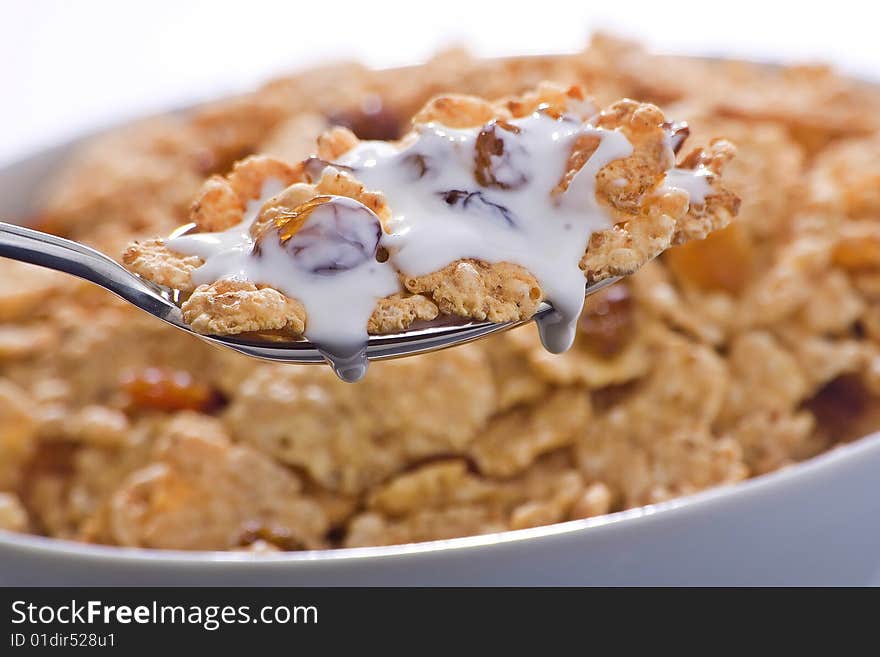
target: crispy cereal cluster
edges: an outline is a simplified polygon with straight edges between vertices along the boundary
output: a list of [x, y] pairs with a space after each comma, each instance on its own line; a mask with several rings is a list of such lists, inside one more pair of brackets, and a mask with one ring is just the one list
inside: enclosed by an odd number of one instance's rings
[[[686, 192], [662, 190], [665, 172], [671, 165], [668, 144], [673, 137], [680, 148], [687, 129], [676, 132], [657, 106], [624, 99], [613, 104], [596, 117], [595, 126], [621, 132], [633, 146], [633, 154], [605, 165], [596, 173], [596, 200], [610, 215], [613, 227], [594, 233], [579, 266], [589, 282], [630, 274], [674, 244], [702, 238], [727, 225], [738, 209], [739, 199], [720, 184], [721, 167], [733, 156], [734, 148], [722, 139], [690, 152], [681, 162], [682, 169], [705, 171], [712, 191], [704, 201], [689, 203]], [[345, 167], [325, 168], [356, 147], [361, 140], [348, 128], [336, 126], [318, 135], [316, 154], [294, 165], [267, 155], [250, 156], [235, 163], [229, 175], [208, 177], [192, 205], [189, 218], [197, 232], [225, 231], [246, 220], [248, 203], [259, 199], [265, 182], [278, 182], [285, 189], [265, 201], [248, 227], [258, 247], [263, 239], [277, 239], [280, 226], [293, 226], [326, 196], [344, 196], [362, 203], [385, 224], [394, 213], [381, 190], [369, 190]], [[516, 321], [532, 316], [545, 296], [533, 274], [517, 263], [459, 259], [430, 274], [414, 277], [399, 274], [404, 291], [380, 300], [366, 327], [371, 334], [403, 332], [417, 320], [431, 320], [442, 314], [496, 322]], [[267, 332], [300, 338], [309, 320], [301, 304], [262, 281], [236, 282], [225, 280], [194, 286], [191, 274], [204, 261], [170, 250], [160, 238], [133, 242], [123, 254], [123, 263], [135, 273], [188, 295], [182, 305], [183, 318], [197, 332], [216, 335]], [[454, 94], [435, 95], [413, 118], [414, 126], [433, 123], [455, 128], [482, 128], [474, 149], [474, 178], [481, 187], [507, 187], [497, 180], [495, 157], [506, 148], [496, 131], [515, 128], [504, 121], [529, 116], [537, 110], [556, 117], [593, 107], [579, 86], [564, 87], [544, 82], [528, 93], [491, 102], [475, 96]], [[599, 146], [600, 138], [592, 134], [577, 139], [556, 187], [544, 191], [549, 203], [561, 195]], [[415, 131], [402, 140], [415, 139]]]
[[[298, 187], [296, 169], [282, 163], [305, 159], [320, 133], [322, 154], [331, 156], [360, 138], [397, 139], [407, 130], [409, 119], [439, 93], [447, 94], [424, 110], [462, 117], [450, 92], [509, 100], [502, 110], [516, 116], [535, 106], [542, 91], [521, 95], [544, 79], [585, 86], [602, 106], [624, 96], [662, 107], [665, 115], [689, 117], [692, 140], [703, 149], [679, 162], [716, 168], [730, 150], [711, 136], [724, 134], [739, 150], [724, 170], [725, 186], [742, 199], [738, 220], [700, 241], [674, 246], [622, 283], [588, 299], [574, 349], [560, 356], [546, 353], [529, 327], [458, 349], [377, 365], [359, 385], [342, 384], [325, 368], [294, 368], [259, 362], [208, 347], [80, 281], [0, 259], [0, 527], [114, 545], [261, 551], [390, 544], [491, 532], [593, 516], [661, 500], [779, 469], [880, 427], [880, 92], [817, 67], [769, 68], [743, 63], [654, 56], [627, 42], [599, 36], [578, 55], [484, 61], [453, 51], [417, 68], [375, 73], [353, 65], [316, 70], [272, 83], [255, 93], [121, 131], [89, 146], [54, 183], [36, 225], [114, 253], [138, 239], [142, 241], [126, 262], [149, 277], [183, 289], [198, 259], [171, 257], [154, 235], [167, 234], [191, 215], [205, 229], [229, 225], [253, 196], [253, 182], [268, 168], [292, 183], [277, 205], [302, 203], [313, 191]], [[209, 323], [222, 300], [277, 304], [275, 315], [293, 330], [304, 320], [298, 307], [255, 285], [191, 297], [193, 318]], [[728, 205], [708, 214], [687, 214], [674, 227], [646, 221], [646, 235], [661, 244], [700, 236], [725, 220]], [[392, 299], [375, 310], [374, 329], [432, 316], [439, 304], [423, 294]], [[602, 119], [622, 126], [647, 111], [644, 139], [652, 140], [655, 108], [624, 101]], [[613, 230], [595, 248], [620, 248], [620, 266], [641, 259], [642, 241]], [[608, 200], [624, 220], [632, 210], [628, 186]], [[501, 110], [469, 101], [482, 121]]]

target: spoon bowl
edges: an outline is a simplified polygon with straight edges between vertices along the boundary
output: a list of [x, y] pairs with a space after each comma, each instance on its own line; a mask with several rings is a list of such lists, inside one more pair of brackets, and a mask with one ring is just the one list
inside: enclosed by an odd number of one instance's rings
[[[306, 339], [279, 341], [266, 338], [204, 335], [194, 332], [183, 320], [180, 308], [177, 304], [175, 291], [159, 286], [132, 273], [103, 253], [79, 243], [32, 229], [0, 221], [0, 256], [44, 267], [79, 277], [102, 287], [157, 318], [214, 345], [234, 350], [250, 357], [279, 362], [301, 364], [329, 363], [339, 377], [352, 383], [363, 376], [368, 361], [405, 357], [457, 346], [537, 320], [550, 319], [555, 311], [549, 304], [543, 303], [532, 317], [517, 321], [501, 323], [484, 322], [432, 323], [398, 334], [371, 336], [363, 349], [353, 354], [330, 354]], [[620, 279], [610, 278], [586, 287], [585, 294], [590, 295]]]

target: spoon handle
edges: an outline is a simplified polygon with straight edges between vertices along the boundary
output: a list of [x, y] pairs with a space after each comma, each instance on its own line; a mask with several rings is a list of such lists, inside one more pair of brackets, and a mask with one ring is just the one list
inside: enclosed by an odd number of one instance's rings
[[94, 283], [151, 313], [163, 318], [169, 317], [177, 307], [163, 297], [158, 288], [131, 273], [112, 259], [96, 250], [79, 243], [35, 230], [0, 221], [0, 256], [66, 273]]

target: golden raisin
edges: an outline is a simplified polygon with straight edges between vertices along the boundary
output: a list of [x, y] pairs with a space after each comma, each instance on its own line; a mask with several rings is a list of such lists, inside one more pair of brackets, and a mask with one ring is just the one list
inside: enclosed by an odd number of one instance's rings
[[832, 253], [832, 260], [833, 264], [847, 270], [855, 270], [874, 269], [880, 267], [880, 239], [876, 236], [867, 235], [859, 237], [843, 237], [834, 247]]
[[692, 284], [705, 291], [723, 291], [733, 294], [738, 294], [748, 282], [753, 264], [753, 253], [747, 237], [737, 224], [732, 224], [724, 229], [711, 234], [704, 240], [690, 242], [667, 251], [664, 256], [664, 260], [674, 275], [679, 281]]
[[635, 332], [634, 317], [634, 302], [627, 286], [618, 283], [605, 291], [591, 296], [587, 298], [578, 324], [579, 332], [578, 344], [584, 347], [595, 355], [604, 358], [611, 358], [621, 351], [631, 340]]
[[157, 367], [148, 367], [143, 369], [128, 371], [121, 376], [120, 385], [127, 397], [131, 409], [138, 410], [149, 410], [170, 411], [189, 410], [205, 412], [211, 410], [218, 402], [218, 397], [210, 387], [196, 381], [188, 371]]
[[[341, 196], [317, 196], [291, 210], [276, 207], [271, 209], [279, 211], [269, 228], [274, 227], [278, 231], [265, 230], [259, 235], [254, 245], [253, 254], [258, 257], [262, 256], [264, 240], [268, 234], [276, 235], [279, 241], [300, 268], [315, 274], [325, 274], [350, 270], [375, 257], [382, 231], [381, 224], [376, 214], [357, 200]], [[322, 211], [315, 215], [315, 210], [320, 207]]]
[[294, 209], [288, 217], [280, 217], [275, 220], [275, 224], [279, 231], [279, 238], [282, 244], [288, 241], [299, 231], [315, 208], [331, 200], [331, 196], [317, 196]]
[[268, 233], [274, 233], [273, 228], [277, 231], [278, 240], [283, 244], [289, 241], [303, 226], [315, 208], [331, 200], [330, 196], [317, 196], [292, 209], [281, 206], [275, 206], [264, 212], [271, 221], [267, 223], [266, 227], [257, 238], [254, 245], [254, 254], [259, 256], [261, 252], [261, 243]]

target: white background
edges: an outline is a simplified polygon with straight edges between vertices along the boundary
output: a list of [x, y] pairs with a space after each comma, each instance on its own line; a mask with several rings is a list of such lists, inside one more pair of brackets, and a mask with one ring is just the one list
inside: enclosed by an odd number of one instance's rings
[[546, 0], [530, 3], [469, 0], [399, 2], [325, 0], [316, 2], [251, 0], [226, 1], [164, 0], [137, 2], [118, 0], [0, 0], [0, 100], [0, 163], [113, 119], [147, 113], [187, 101], [250, 87], [273, 74], [307, 66], [314, 62], [354, 57], [376, 67], [419, 62], [444, 45], [463, 44], [475, 52], [488, 55], [571, 51], [581, 48], [592, 30], [603, 29], [642, 39], [655, 49], [698, 54], [726, 54], [791, 61], [830, 61], [850, 71], [880, 79], [880, 39], [877, 16], [869, 1], [835, 0], [823, 3], [755, 1], [610, 2]]

